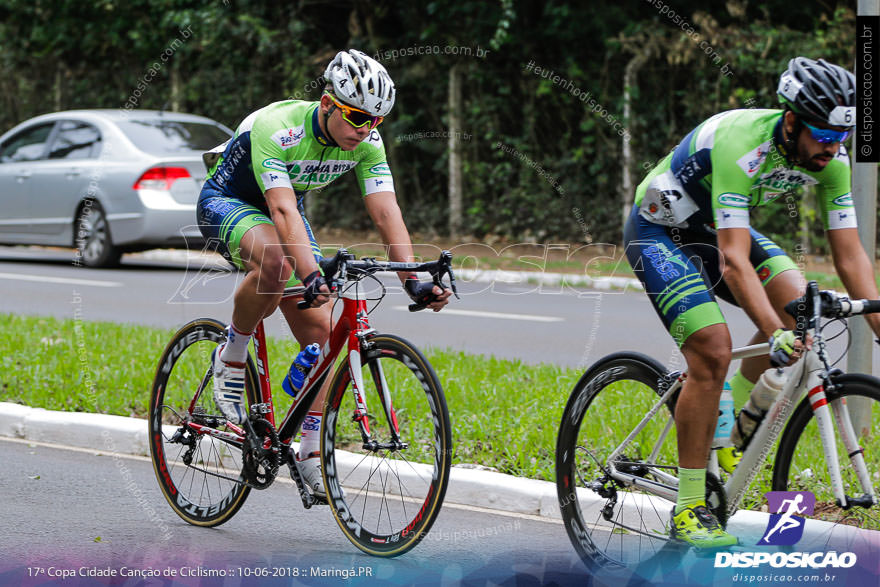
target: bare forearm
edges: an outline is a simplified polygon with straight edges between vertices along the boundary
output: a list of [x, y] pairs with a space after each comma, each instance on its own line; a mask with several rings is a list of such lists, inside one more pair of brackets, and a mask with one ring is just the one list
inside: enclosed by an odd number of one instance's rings
[[738, 264], [728, 263], [725, 268], [723, 277], [726, 284], [743, 310], [764, 335], [768, 338], [779, 328], [785, 328], [784, 324], [774, 310], [753, 267], [747, 262]]
[[276, 227], [285, 256], [293, 260], [294, 272], [301, 280], [318, 269], [311, 247], [309, 236], [301, 216], [297, 210], [279, 206], [270, 210], [271, 217]]
[[[408, 262], [414, 260], [413, 250], [409, 234], [403, 219], [395, 194], [391, 192], [386, 192], [369, 195], [366, 202], [368, 211], [384, 243], [388, 248], [388, 255], [390, 260], [400, 262]], [[400, 274], [401, 281], [406, 279], [406, 274]]]
[[858, 298], [877, 299], [878, 291], [874, 277], [874, 271], [866, 255], [862, 254], [844, 259], [835, 260], [835, 268], [851, 298]]

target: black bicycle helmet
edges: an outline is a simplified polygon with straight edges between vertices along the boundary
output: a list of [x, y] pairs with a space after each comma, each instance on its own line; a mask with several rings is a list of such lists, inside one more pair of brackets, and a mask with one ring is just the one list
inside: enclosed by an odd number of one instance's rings
[[781, 103], [809, 121], [820, 122], [834, 126], [851, 127], [856, 124], [855, 99], [855, 78], [852, 73], [839, 66], [831, 64], [821, 59], [817, 61], [802, 56], [790, 60], [786, 71], [781, 75], [777, 92]]

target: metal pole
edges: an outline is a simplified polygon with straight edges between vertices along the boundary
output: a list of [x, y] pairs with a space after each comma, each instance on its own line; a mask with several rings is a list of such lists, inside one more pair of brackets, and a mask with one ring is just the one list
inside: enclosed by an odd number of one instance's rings
[[[860, 240], [873, 266], [876, 254], [876, 234], [878, 166], [876, 162], [864, 162], [869, 159], [877, 162], [876, 154], [860, 152], [862, 148], [859, 125], [853, 139], [852, 183]], [[863, 103], [859, 98], [867, 91], [863, 84], [867, 77], [860, 79], [860, 60], [864, 60], [865, 55], [862, 44], [869, 35], [872, 58], [868, 60], [874, 66], [871, 75], [871, 88], [875, 96], [879, 87], [877, 76], [877, 48], [880, 43], [880, 38], [871, 38], [880, 34], [880, 27], [875, 26], [880, 14], [880, 0], [858, 0], [856, 40], [857, 45], [856, 56], [857, 109], [859, 117], [867, 113]], [[851, 321], [852, 345], [848, 355], [847, 368], [849, 372], [872, 373], [873, 334], [863, 317]], [[871, 404], [868, 399], [848, 400], [851, 418], [857, 434], [867, 429], [871, 421]], [[865, 29], [863, 17], [874, 17], [874, 26], [870, 29]], [[875, 106], [871, 115], [876, 122], [880, 113]], [[878, 123], [873, 122], [875, 130]], [[873, 104], [878, 104], [875, 98]]]

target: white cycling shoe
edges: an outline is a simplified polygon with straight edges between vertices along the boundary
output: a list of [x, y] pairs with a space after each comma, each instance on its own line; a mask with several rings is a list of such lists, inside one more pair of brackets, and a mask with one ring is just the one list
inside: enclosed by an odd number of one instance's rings
[[221, 360], [220, 356], [223, 346], [218, 346], [212, 355], [213, 373], [213, 395], [216, 406], [229, 422], [239, 425], [243, 423], [247, 418], [243, 397], [245, 389], [245, 369], [241, 367], [235, 367]]
[[308, 458], [301, 460], [297, 458], [300, 472], [304, 482], [315, 496], [326, 499], [326, 493], [323, 481], [319, 453], [315, 452], [310, 454]]

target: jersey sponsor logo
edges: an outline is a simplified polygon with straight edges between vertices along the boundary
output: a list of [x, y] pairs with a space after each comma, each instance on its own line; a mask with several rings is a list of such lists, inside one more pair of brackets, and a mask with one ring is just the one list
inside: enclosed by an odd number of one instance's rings
[[288, 171], [285, 165], [280, 159], [274, 158], [268, 158], [263, 161], [262, 164], [265, 168], [278, 171], [284, 172]]
[[379, 132], [374, 129], [370, 133], [365, 142], [371, 143], [378, 147], [383, 145], [383, 141]]
[[660, 275], [663, 280], [667, 282], [682, 275], [673, 265], [678, 264], [683, 265], [667, 247], [662, 243], [657, 243], [656, 245], [652, 245], [644, 249], [644, 254], [654, 268]]
[[834, 210], [828, 212], [828, 229], [856, 228], [857, 224], [856, 215], [854, 209], [848, 209], [844, 210]]
[[747, 176], [751, 178], [758, 172], [765, 161], [767, 156], [770, 151], [770, 141], [766, 141], [736, 161], [740, 168], [745, 172]]
[[287, 175], [284, 173], [269, 171], [270, 172], [265, 172], [260, 175], [265, 191], [266, 190], [279, 187], [292, 189], [291, 183]]
[[390, 175], [391, 173], [389, 165], [385, 162], [375, 165], [369, 169], [369, 172], [378, 175]]
[[719, 196], [718, 201], [721, 204], [725, 206], [737, 208], [748, 208], [750, 203], [750, 198], [740, 194], [726, 193]]
[[804, 186], [818, 183], [818, 180], [811, 176], [798, 170], [782, 168], [775, 168], [769, 172], [761, 175], [759, 179], [753, 184], [752, 189], [766, 188], [781, 192], [793, 191]]
[[852, 207], [854, 203], [853, 198], [851, 193], [847, 193], [838, 197], [833, 200], [833, 203], [838, 206], [845, 207]]
[[367, 195], [378, 192], [394, 192], [394, 183], [390, 176], [379, 178], [368, 178], [364, 180], [364, 193]]
[[294, 184], [306, 184], [313, 188], [330, 183], [356, 166], [358, 162], [347, 160], [328, 160], [323, 162], [316, 160], [299, 160], [286, 163], [286, 172]]
[[749, 212], [747, 208], [718, 208], [715, 212], [716, 229], [735, 228], [748, 228], [749, 224]]
[[297, 127], [282, 129], [274, 133], [271, 138], [274, 142], [284, 149], [293, 147], [299, 144], [305, 135], [304, 124]]

